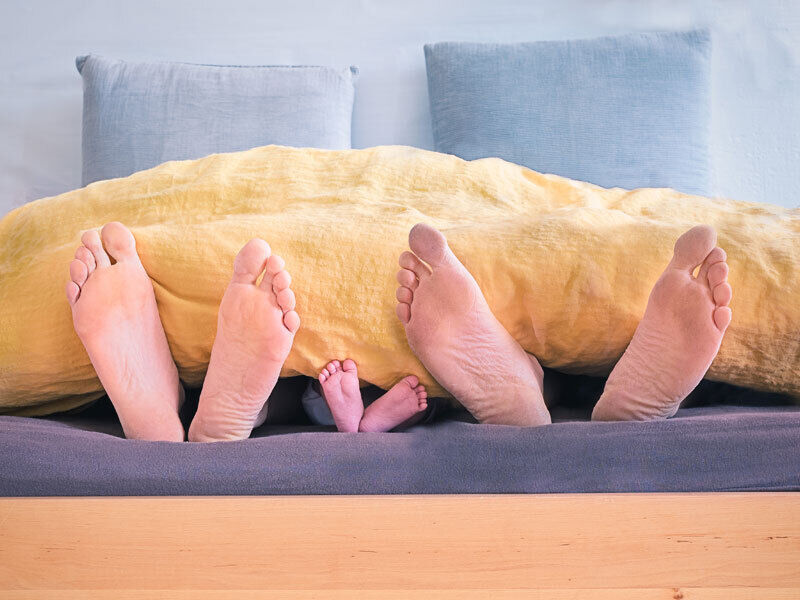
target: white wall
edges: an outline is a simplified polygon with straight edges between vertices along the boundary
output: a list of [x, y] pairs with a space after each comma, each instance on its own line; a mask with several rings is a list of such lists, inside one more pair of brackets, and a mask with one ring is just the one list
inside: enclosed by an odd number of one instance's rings
[[711, 27], [714, 38], [713, 79], [713, 149], [715, 192], [719, 195], [797, 207], [800, 199], [800, 2], [775, 0], [747, 1], [569, 0], [333, 0], [328, 2], [308, 0], [174, 0], [91, 0], [68, 3], [57, 0], [2, 0], [0, 7], [0, 215], [29, 200], [80, 186], [81, 81], [74, 66], [75, 55], [92, 52], [123, 59], [148, 59], [231, 64], [297, 64], [358, 65], [361, 71], [354, 114], [353, 143], [355, 148], [389, 143], [433, 147], [422, 44], [431, 41], [522, 41], [584, 37], [647, 30]]

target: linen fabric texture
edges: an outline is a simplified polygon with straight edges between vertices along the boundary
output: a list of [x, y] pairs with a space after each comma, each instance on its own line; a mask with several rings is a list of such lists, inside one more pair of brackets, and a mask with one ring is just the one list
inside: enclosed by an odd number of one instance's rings
[[197, 387], [205, 375], [215, 334], [219, 303], [231, 276], [234, 256], [250, 238], [262, 237], [286, 260], [302, 323], [281, 374], [314, 376], [333, 356], [349, 356], [358, 363], [361, 380], [386, 389], [408, 374], [417, 375], [432, 397], [446, 395], [411, 352], [395, 310], [397, 259], [414, 224], [423, 221], [443, 231], [455, 253], [475, 277], [496, 317], [517, 341], [546, 366], [574, 373], [606, 375], [624, 352], [645, 309], [650, 290], [670, 260], [674, 241], [690, 227], [704, 222], [714, 227], [729, 258], [733, 319], [707, 378], [800, 397], [800, 211], [769, 205], [699, 197], [664, 189], [608, 189], [535, 171], [494, 158], [468, 162], [449, 155], [405, 147], [336, 151], [269, 146], [238, 153], [219, 154], [193, 161], [172, 162], [120, 179], [108, 180], [17, 208], [0, 221], [0, 326], [0, 411], [25, 415], [46, 414], [79, 406], [104, 393], [75, 331], [64, 292], [69, 263], [84, 231], [118, 219], [133, 231], [141, 260], [153, 283], [161, 319], [182, 380]]
[[351, 148], [351, 124], [356, 68], [337, 69], [320, 66], [224, 66], [161, 62], [129, 62], [90, 55], [78, 57], [76, 63], [84, 84], [83, 129], [83, 185], [100, 180], [126, 176], [168, 161], [199, 158], [213, 153], [236, 151], [272, 144], [333, 149]]
[[684, 32], [642, 33], [597, 39], [504, 44], [444, 42], [425, 46], [425, 53], [435, 149], [469, 160], [485, 157], [499, 157], [544, 173], [552, 173], [608, 187], [669, 187], [688, 193], [709, 195], [710, 65], [711, 39], [707, 30]]

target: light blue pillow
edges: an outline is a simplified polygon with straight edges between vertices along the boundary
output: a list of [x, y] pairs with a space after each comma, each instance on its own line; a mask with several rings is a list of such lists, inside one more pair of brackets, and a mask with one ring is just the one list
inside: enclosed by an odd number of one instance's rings
[[440, 43], [424, 46], [436, 150], [469, 159], [495, 156], [542, 172], [552, 173], [609, 187], [671, 187], [687, 193], [709, 194], [710, 62], [711, 41], [707, 30], [687, 32], [644, 33], [584, 40], [508, 44]]
[[223, 66], [170, 63], [127, 62], [91, 55], [78, 57], [76, 63], [84, 84], [83, 135], [83, 184], [110, 178], [126, 176], [136, 171], [152, 167], [166, 161], [198, 158], [212, 153], [236, 151], [269, 144], [334, 149], [351, 148], [351, 124], [356, 68], [338, 69], [315, 66]]

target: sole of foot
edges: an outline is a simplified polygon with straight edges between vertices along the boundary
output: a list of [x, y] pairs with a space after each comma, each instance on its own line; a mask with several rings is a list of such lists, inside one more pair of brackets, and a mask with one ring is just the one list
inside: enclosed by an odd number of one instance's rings
[[550, 416], [542, 397], [543, 372], [537, 361], [527, 354], [496, 319], [473, 277], [452, 252], [441, 232], [425, 224], [416, 224], [409, 233], [410, 250], [400, 254], [396, 312], [405, 329], [410, 347], [433, 377], [482, 423], [534, 426], [550, 423]]
[[360, 389], [356, 363], [349, 358], [343, 361], [335, 360], [330, 361], [318, 376], [324, 398], [330, 410], [339, 432], [357, 432], [364, 412], [364, 407]]
[[190, 427], [188, 437], [190, 441], [207, 442], [246, 439], [264, 411], [266, 401], [278, 378], [283, 364], [290, 351], [300, 320], [295, 308], [295, 296], [290, 288], [291, 278], [281, 257], [272, 254], [269, 245], [263, 240], [256, 238], [247, 243], [240, 251], [235, 259], [233, 276], [220, 304], [216, 337], [213, 345], [208, 369], [201, 393], [197, 412]]
[[418, 377], [412, 375], [405, 377], [367, 407], [359, 427], [360, 432], [386, 432], [406, 423], [428, 409], [426, 388], [419, 383]]
[[138, 256], [134, 237], [124, 225], [113, 221], [104, 226], [100, 234], [95, 230], [86, 231], [69, 267], [70, 279], [66, 287], [66, 295], [72, 311], [74, 328], [85, 348], [101, 382], [117, 413], [126, 436], [131, 439], [155, 441], [183, 441], [184, 433], [178, 414], [183, 398], [183, 391], [160, 318], [152, 284]]
[[[674, 415], [682, 401], [700, 382], [718, 353], [725, 332], [733, 316], [728, 306], [733, 292], [727, 282], [728, 268], [725, 251], [716, 246], [716, 232], [710, 227], [702, 224], [687, 231], [675, 243], [673, 258], [652, 289], [644, 315], [628, 347], [609, 377], [604, 391], [593, 412], [592, 420], [646, 420], [663, 419]], [[700, 266], [696, 278], [692, 273]]]

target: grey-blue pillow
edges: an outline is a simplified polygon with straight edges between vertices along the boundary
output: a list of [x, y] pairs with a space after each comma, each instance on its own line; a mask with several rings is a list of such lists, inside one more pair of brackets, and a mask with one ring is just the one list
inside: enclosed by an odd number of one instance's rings
[[424, 46], [436, 150], [469, 159], [496, 156], [544, 173], [552, 173], [609, 187], [670, 187], [688, 193], [709, 194], [710, 62], [710, 36], [706, 30], [686, 32], [644, 33], [585, 40], [500, 44], [470, 43], [440, 43]]
[[83, 129], [83, 184], [126, 175], [167, 161], [198, 158], [212, 153], [236, 151], [269, 144], [334, 149], [350, 149], [355, 68], [338, 69], [316, 66], [219, 66], [164, 62], [160, 63], [128, 62], [91, 55], [78, 57], [76, 63], [84, 84]]

